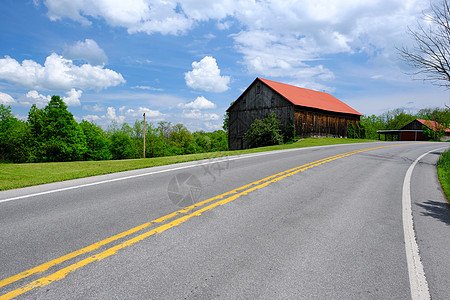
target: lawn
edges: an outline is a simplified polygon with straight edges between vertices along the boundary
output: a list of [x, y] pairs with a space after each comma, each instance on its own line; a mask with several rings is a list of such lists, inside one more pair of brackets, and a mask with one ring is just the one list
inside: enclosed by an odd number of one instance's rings
[[448, 201], [450, 202], [450, 150], [446, 150], [440, 158], [437, 165], [438, 169], [438, 175], [443, 189]]
[[73, 179], [105, 174], [136, 169], [166, 165], [197, 160], [227, 156], [268, 151], [297, 148], [327, 145], [371, 142], [371, 140], [357, 139], [321, 138], [308, 138], [295, 143], [242, 150], [215, 152], [175, 156], [140, 159], [93, 161], [62, 162], [46, 163], [5, 164], [0, 164], [0, 190], [4, 190], [30, 186]]

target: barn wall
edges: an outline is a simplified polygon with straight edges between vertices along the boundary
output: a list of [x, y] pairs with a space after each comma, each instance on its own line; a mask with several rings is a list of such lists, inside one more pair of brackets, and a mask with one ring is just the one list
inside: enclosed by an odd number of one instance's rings
[[322, 136], [335, 137], [347, 137], [347, 134], [349, 123], [353, 123], [354, 127], [359, 121], [359, 116], [347, 115], [346, 114], [330, 113], [303, 108], [304, 109], [299, 108], [295, 110], [295, 122], [296, 136], [299, 137]]
[[277, 93], [260, 81], [256, 80], [236, 101], [234, 105], [228, 110], [229, 114], [229, 149], [233, 150], [249, 148], [243, 140], [244, 133], [249, 129], [251, 124], [257, 119], [263, 119], [272, 112], [276, 113], [280, 120], [281, 125], [286, 126], [290, 120], [294, 120], [294, 105], [282, 97]]
[[423, 130], [423, 124], [416, 120], [415, 120], [402, 127], [401, 130]]

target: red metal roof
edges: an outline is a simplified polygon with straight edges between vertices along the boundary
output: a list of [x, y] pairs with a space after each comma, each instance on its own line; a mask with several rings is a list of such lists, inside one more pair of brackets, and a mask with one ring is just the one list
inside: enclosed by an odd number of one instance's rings
[[269, 80], [260, 78], [256, 78], [262, 81], [289, 101], [295, 105], [302, 106], [324, 110], [342, 113], [361, 115], [361, 114], [346, 104], [331, 95], [327, 93], [311, 90]]
[[[419, 119], [415, 119], [418, 121], [429, 128], [435, 131], [436, 131], [437, 128], [442, 127], [444, 126], [435, 121]], [[444, 129], [445, 132], [449, 132], [450, 134], [450, 129]]]

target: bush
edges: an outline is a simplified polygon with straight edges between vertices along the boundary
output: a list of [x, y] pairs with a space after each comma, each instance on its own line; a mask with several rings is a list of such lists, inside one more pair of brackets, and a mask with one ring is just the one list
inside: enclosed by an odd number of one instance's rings
[[257, 119], [252, 123], [250, 128], [244, 135], [244, 140], [250, 148], [257, 147], [276, 145], [283, 143], [283, 137], [281, 134], [280, 125], [280, 121], [275, 113], [271, 113], [270, 115], [265, 118], [261, 120]]

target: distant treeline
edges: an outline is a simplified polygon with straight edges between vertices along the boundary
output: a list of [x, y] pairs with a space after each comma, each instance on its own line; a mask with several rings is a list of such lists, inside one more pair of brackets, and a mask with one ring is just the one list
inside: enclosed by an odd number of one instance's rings
[[378, 139], [378, 135], [377, 130], [394, 130], [399, 129], [405, 125], [416, 119], [433, 120], [448, 128], [450, 123], [450, 108], [426, 108], [420, 110], [415, 114], [410, 113], [403, 109], [398, 109], [390, 110], [378, 116], [374, 115], [368, 116], [362, 116], [360, 124], [364, 132], [364, 138], [371, 139]]
[[[129, 159], [143, 157], [143, 121], [137, 121], [131, 126], [126, 123], [120, 126], [116, 123], [110, 126], [106, 131], [95, 124], [84, 120], [78, 124], [62, 99], [58, 96], [53, 96], [45, 108], [40, 109], [33, 105], [30, 110], [26, 121], [19, 120], [11, 113], [11, 108], [0, 104], [0, 161], [7, 162], [44, 162], [90, 160]], [[226, 132], [221, 130], [206, 133], [201, 131], [192, 133], [182, 124], [173, 125], [168, 122], [160, 122], [156, 125], [148, 123], [146, 127], [146, 157], [155, 157], [228, 150], [228, 141]]]
[[[143, 157], [143, 121], [136, 120], [132, 126], [125, 123], [120, 126], [116, 123], [111, 124], [106, 131], [94, 123], [83, 120], [78, 124], [62, 99], [58, 96], [53, 96], [45, 108], [40, 109], [33, 105], [30, 110], [26, 121], [19, 120], [12, 115], [11, 108], [0, 104], [0, 162], [43, 162], [89, 160], [130, 159]], [[163, 121], [156, 124], [148, 123], [146, 127], [146, 157], [156, 157], [228, 150], [228, 137], [227, 132], [220, 130], [208, 133], [201, 131], [192, 133], [182, 124], [173, 125], [168, 122]], [[378, 116], [361, 116], [361, 122], [356, 126], [349, 126], [348, 134], [350, 138], [361, 138], [374, 139], [378, 138], [377, 130], [398, 129], [417, 118], [436, 121], [441, 124], [448, 127], [450, 123], [450, 110], [446, 108], [429, 108], [419, 110], [417, 114], [412, 114], [402, 109], [391, 110]], [[282, 129], [276, 115], [271, 115], [264, 119], [256, 121], [245, 135], [248, 144], [255, 147], [296, 141], [294, 124]], [[227, 128], [227, 116], [225, 116], [224, 128]]]

